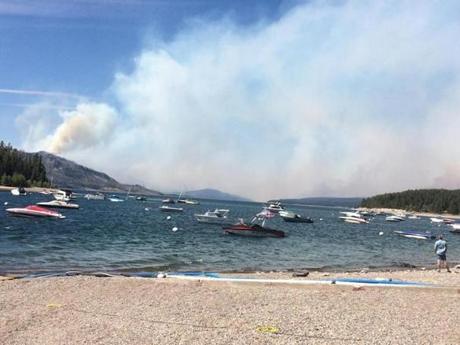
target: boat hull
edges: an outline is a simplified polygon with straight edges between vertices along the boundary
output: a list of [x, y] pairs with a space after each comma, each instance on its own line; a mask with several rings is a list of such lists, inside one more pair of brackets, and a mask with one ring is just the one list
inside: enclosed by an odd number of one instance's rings
[[10, 214], [14, 216], [33, 217], [52, 218], [59, 219], [63, 219], [66, 217], [61, 214], [57, 212], [38, 206], [32, 206], [34, 207], [18, 208], [10, 208], [5, 210]]
[[46, 202], [40, 202], [36, 204], [39, 206], [50, 208], [55, 208], [74, 209], [79, 209], [79, 205], [77, 204], [62, 203]]
[[183, 208], [169, 207], [162, 206], [161, 208], [160, 206], [160, 211], [165, 212], [183, 212]]
[[295, 217], [294, 218], [288, 217], [282, 217], [284, 221], [288, 222], [297, 223], [313, 223], [313, 220], [311, 218]]
[[256, 224], [250, 225], [240, 224], [242, 225], [235, 225], [224, 227], [224, 232], [228, 234], [243, 236], [254, 237], [273, 237], [280, 238], [285, 237], [285, 233], [283, 231], [267, 228]]

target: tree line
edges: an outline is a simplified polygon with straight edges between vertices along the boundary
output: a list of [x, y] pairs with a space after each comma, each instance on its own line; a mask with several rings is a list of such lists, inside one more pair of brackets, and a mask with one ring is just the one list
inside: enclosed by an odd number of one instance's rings
[[460, 190], [432, 189], [422, 189], [420, 190], [410, 190], [397, 193], [389, 193], [378, 195], [364, 199], [361, 203], [361, 207], [376, 208], [389, 208], [402, 209], [410, 211], [440, 213], [460, 214]]
[[11, 144], [6, 144], [2, 141], [0, 141], [0, 185], [23, 187], [37, 186], [42, 187], [49, 187], [49, 183], [46, 175], [46, 171], [39, 154], [33, 154], [18, 150], [12, 147]]

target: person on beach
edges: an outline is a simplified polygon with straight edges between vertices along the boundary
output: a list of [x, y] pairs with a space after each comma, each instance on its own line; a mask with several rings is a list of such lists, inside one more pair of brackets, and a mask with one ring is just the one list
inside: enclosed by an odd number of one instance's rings
[[443, 239], [443, 235], [439, 235], [437, 241], [435, 242], [434, 249], [437, 256], [437, 262], [438, 272], [440, 272], [443, 265], [447, 270], [447, 272], [451, 272], [448, 267], [446, 255], [447, 255], [447, 244], [445, 240]]

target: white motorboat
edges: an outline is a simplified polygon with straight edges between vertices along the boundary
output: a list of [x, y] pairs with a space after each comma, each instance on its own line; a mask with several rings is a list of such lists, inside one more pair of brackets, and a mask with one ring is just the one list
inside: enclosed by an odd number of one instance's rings
[[163, 199], [162, 202], [164, 204], [175, 204], [175, 203], [174, 199], [170, 198], [165, 198], [167, 199]]
[[282, 219], [287, 222], [304, 223], [313, 223], [313, 220], [309, 217], [304, 217], [292, 211], [286, 210], [282, 210], [284, 211], [279, 211], [279, 214]]
[[39, 206], [34, 205], [30, 205], [24, 208], [10, 208], [6, 209], [7, 212], [13, 215], [20, 216], [25, 216], [44, 217], [62, 219], [66, 217], [62, 215], [62, 214], [52, 210]]
[[85, 195], [84, 198], [88, 200], [105, 200], [105, 195], [100, 193], [96, 194], [91, 194], [89, 193]]
[[455, 223], [453, 224], [448, 224], [453, 228], [449, 230], [451, 231], [450, 232], [456, 233], [460, 233], [460, 223]]
[[271, 201], [267, 202], [268, 206], [266, 206], [266, 210], [267, 209], [271, 212], [277, 213], [284, 210], [284, 207], [282, 206], [280, 201]]
[[419, 219], [421, 218], [416, 215], [411, 215], [407, 217], [409, 218], [407, 219]]
[[200, 203], [198, 201], [189, 199], [179, 199], [178, 198], [177, 203], [181, 203], [191, 205], [199, 205]]
[[163, 205], [159, 207], [160, 211], [165, 212], [183, 212], [184, 209], [179, 207], [174, 207], [166, 205]]
[[393, 222], [398, 222], [405, 221], [405, 218], [402, 216], [395, 215], [391, 215], [386, 217], [386, 221]]
[[68, 190], [58, 190], [57, 192], [53, 193], [53, 195], [56, 200], [68, 202], [69, 201], [72, 199], [72, 191]]
[[24, 188], [22, 187], [17, 187], [19, 188], [15, 188], [10, 191], [12, 195], [17, 196], [26, 196], [27, 194]]
[[433, 239], [436, 237], [432, 233], [428, 231], [426, 232], [417, 231], [407, 230], [399, 230], [393, 232], [396, 233], [401, 236], [408, 238], [419, 239], [425, 240], [429, 239]]
[[115, 202], [123, 202], [126, 200], [119, 198], [121, 197], [115, 196], [117, 195], [113, 195], [108, 198], [110, 200], [108, 201]]
[[223, 224], [228, 220], [227, 215], [230, 211], [227, 209], [216, 209], [213, 211], [209, 210], [203, 214], [196, 214], [194, 215], [197, 221], [202, 223], [217, 224]]
[[430, 217], [431, 222], [434, 223], [442, 223], [445, 221], [441, 218], [432, 217], [431, 219]]
[[357, 212], [349, 212], [343, 211], [345, 212], [339, 212], [344, 215], [339, 217], [339, 219], [341, 219], [345, 222], [355, 224], [367, 224], [370, 222], [359, 213]]
[[57, 208], [78, 209], [79, 207], [79, 205], [64, 201], [56, 200], [51, 200], [53, 201], [45, 202], [41, 202], [37, 203], [38, 206], [42, 206], [46, 207]]

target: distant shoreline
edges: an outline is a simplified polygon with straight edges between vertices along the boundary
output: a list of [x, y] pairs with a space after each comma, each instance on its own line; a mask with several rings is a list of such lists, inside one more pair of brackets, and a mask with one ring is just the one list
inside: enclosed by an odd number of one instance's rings
[[358, 207], [357, 210], [359, 210], [379, 213], [380, 212], [392, 214], [402, 214], [400, 213], [414, 215], [422, 217], [429, 217], [427, 218], [434, 217], [449, 218], [456, 219], [460, 219], [460, 215], [455, 215], [447, 213], [441, 213], [443, 214], [428, 212], [423, 212], [411, 211], [402, 209], [380, 208], [374, 208]]

